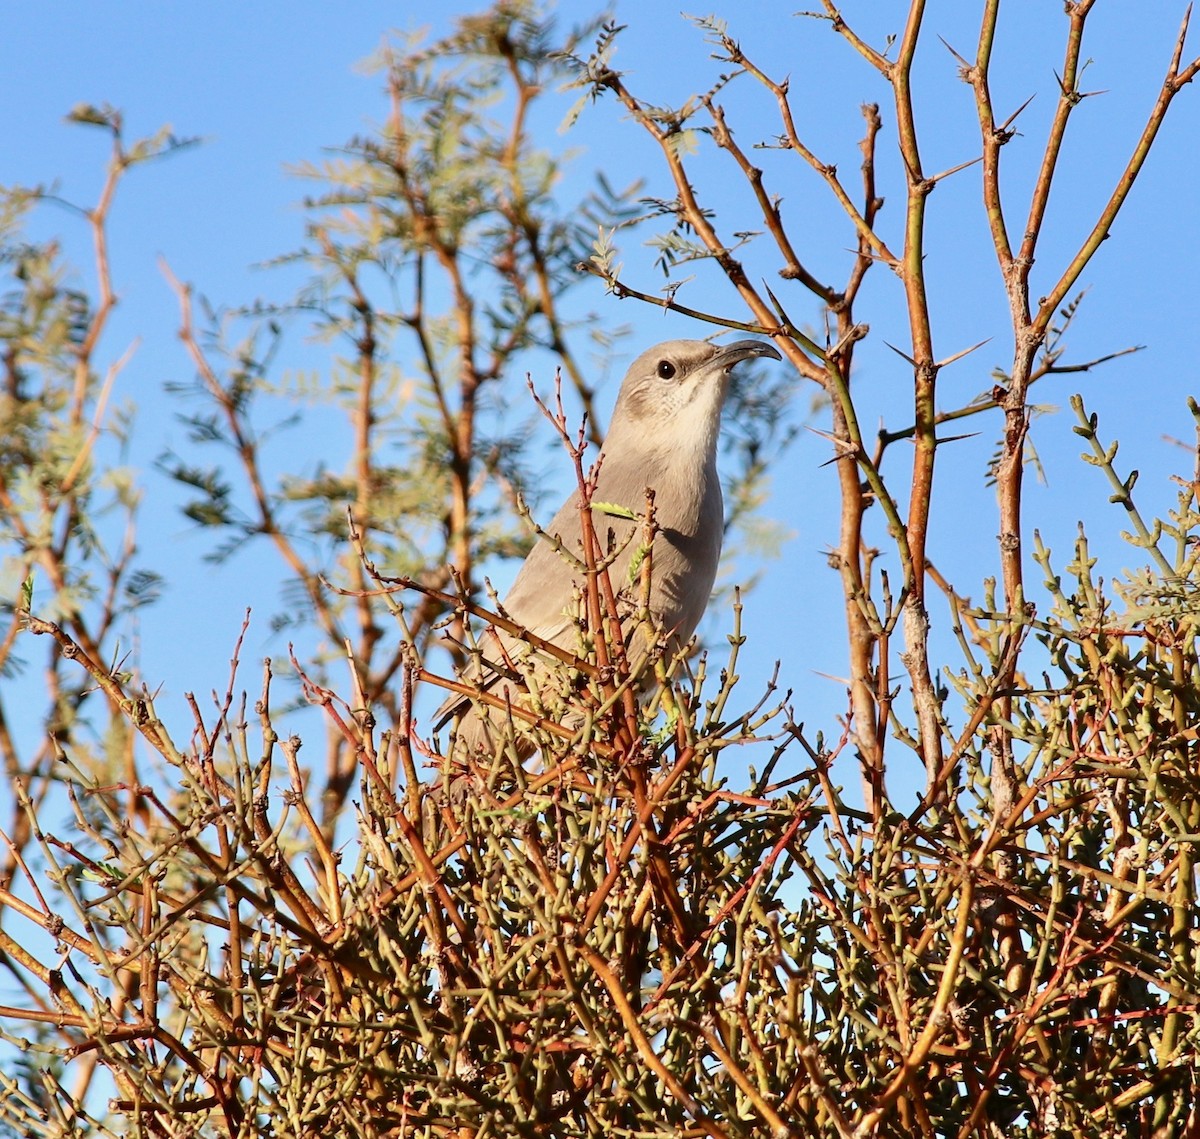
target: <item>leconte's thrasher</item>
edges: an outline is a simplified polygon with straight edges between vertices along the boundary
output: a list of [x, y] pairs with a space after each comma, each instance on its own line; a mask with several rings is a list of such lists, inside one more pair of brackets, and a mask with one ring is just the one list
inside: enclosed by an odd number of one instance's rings
[[[652, 549], [649, 614], [670, 655], [687, 644], [703, 614], [714, 583], [724, 533], [723, 497], [715, 463], [720, 420], [731, 369], [744, 359], [781, 356], [766, 341], [742, 340], [723, 346], [692, 340], [672, 340], [649, 349], [634, 361], [623, 381], [604, 445], [592, 504], [616, 504], [638, 514], [644, 509], [647, 488], [653, 488], [657, 530]], [[578, 652], [583, 574], [543, 536], [527, 557], [501, 607], [510, 618], [537, 636], [571, 652]], [[521, 672], [534, 677], [556, 663], [504, 631], [489, 629], [479, 639], [482, 661], [476, 657], [462, 678], [496, 694], [528, 707], [528, 686], [513, 678], [512, 663], [530, 658]], [[614, 589], [623, 593], [622, 615], [636, 610], [640, 586], [630, 578], [631, 560], [642, 542], [639, 534], [630, 533], [639, 523], [602, 513], [594, 507], [595, 529], [603, 550], [619, 549], [608, 570]], [[504, 708], [486, 708], [455, 694], [438, 710], [437, 727], [461, 712], [456, 746], [491, 751], [504, 732], [508, 717]], [[579, 561], [584, 561], [577, 489], [543, 530]], [[628, 650], [631, 663], [644, 656], [651, 638], [636, 632]]]

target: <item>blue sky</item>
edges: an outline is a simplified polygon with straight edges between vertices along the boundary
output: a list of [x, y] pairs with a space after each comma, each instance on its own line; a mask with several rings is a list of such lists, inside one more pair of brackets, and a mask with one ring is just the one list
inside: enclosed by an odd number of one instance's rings
[[[104, 102], [123, 108], [131, 138], [169, 123], [178, 135], [202, 137], [203, 146], [134, 173], [122, 186], [110, 229], [120, 306], [99, 357], [106, 363], [138, 343], [116, 395], [137, 404], [143, 440], [132, 455], [145, 477], [144, 560], [171, 582], [164, 600], [144, 618], [139, 649], [144, 677], [182, 710], [181, 692], [222, 686], [244, 607], [255, 608], [247, 660], [284, 649], [266, 630], [278, 602], [279, 566], [263, 551], [213, 569], [201, 561], [210, 541], [177, 512], [178, 494], [149, 466], [162, 444], [183, 442], [163, 382], [187, 380], [192, 372], [176, 337], [177, 309], [157, 260], [219, 304], [287, 296], [287, 277], [255, 266], [298, 245], [304, 220], [296, 204], [307, 188], [286, 171], [379, 122], [386, 111], [378, 80], [357, 68], [389, 28], [413, 28], [429, 21], [428, 8], [407, 3], [318, 4], [88, 5], [72, 2], [11, 6], [0, 46], [1, 184], [58, 183], [60, 195], [86, 205], [95, 200], [108, 147], [101, 134], [62, 122], [75, 103]], [[1107, 438], [1121, 435], [1122, 460], [1143, 470], [1138, 499], [1152, 513], [1174, 505], [1170, 474], [1190, 474], [1191, 457], [1162, 437], [1192, 438], [1185, 398], [1194, 391], [1196, 198], [1200, 89], [1181, 94], [1125, 212], [1080, 284], [1090, 290], [1071, 339], [1075, 362], [1140, 343], [1148, 350], [1089, 375], [1056, 378], [1037, 397], [1062, 409], [1039, 420], [1033, 433], [1049, 484], [1029, 487], [1028, 516], [1066, 562], [1077, 519], [1084, 518], [1112, 573], [1139, 560], [1117, 537], [1124, 524], [1099, 473], [1081, 464], [1067, 396], [1082, 389]], [[794, 536], [766, 566], [735, 559], [731, 580], [762, 568], [763, 580], [746, 605], [748, 695], [780, 657], [801, 718], [829, 729], [845, 703], [834, 677], [844, 672], [839, 588], [823, 554], [836, 540], [836, 487], [825, 440], [805, 432], [780, 464], [768, 512]], [[1184, 5], [1100, 4], [1089, 32], [1085, 88], [1103, 92], [1081, 106], [1065, 151], [1034, 282], [1045, 288], [1092, 223], [1151, 108]], [[894, 238], [901, 217], [885, 89], [827, 28], [792, 15], [793, 5], [741, 3], [730, 29], [774, 75], [790, 74], [802, 134], [855, 185], [862, 101], [884, 100], [881, 169], [890, 198], [882, 223]], [[1004, 299], [979, 206], [979, 177], [973, 168], [939, 185], [931, 200], [928, 268], [939, 357], [991, 337], [986, 348], [942, 374], [941, 407], [948, 410], [991, 386], [990, 371], [1010, 359]], [[1034, 95], [1005, 158], [1016, 226], [1053, 108], [1064, 24], [1060, 3], [1020, 0], [1006, 6], [995, 66], [996, 103], [1011, 110]], [[1000, 424], [995, 418], [971, 423], [981, 436], [942, 450], [932, 556], [963, 590], [979, 598], [981, 579], [995, 570], [995, 513], [982, 475]], [[965, 56], [973, 53], [975, 4], [932, 2], [916, 76], [926, 170], [942, 171], [974, 156], [978, 147], [973, 105], [937, 32]], [[668, 103], [709, 87], [717, 71], [700, 32], [669, 4], [616, 4], [625, 31], [616, 63], [647, 98]], [[871, 278], [859, 312], [873, 326], [857, 378], [866, 428], [902, 425], [910, 378], [885, 341], [905, 350], [908, 334], [897, 285], [880, 270]], [[667, 187], [653, 149], [614, 105], [592, 107], [566, 139], [547, 133], [546, 145], [579, 147], [579, 177], [602, 165], [620, 186], [641, 174], [653, 194]], [[816, 178], [796, 163], [771, 168], [804, 256], [822, 275], [844, 280], [850, 237]], [[608, 401], [627, 360], [653, 341], [708, 330], [606, 297], [597, 285], [585, 305], [634, 328], [605, 390]], [[716, 164], [696, 167], [701, 194], [727, 216], [756, 221], [733, 173]], [[769, 104], [743, 80], [726, 97], [743, 142], [774, 133]], [[59, 233], [90, 281], [85, 230], [69, 213], [44, 207], [33, 220], [35, 234]], [[842, 6], [876, 42], [901, 27], [905, 5], [874, 2]], [[703, 267], [685, 302], [741, 315], [736, 298]], [[646, 250], [621, 249], [632, 283], [659, 287]], [[762, 242], [746, 254], [755, 275], [774, 281], [776, 263]], [[797, 292], [788, 296], [793, 317], [814, 323], [818, 310]], [[293, 346], [294, 366], [322, 367], [321, 349]], [[593, 8], [573, 2], [559, 8], [566, 21], [584, 19]], [[706, 627], [718, 645], [730, 617], [718, 612]], [[794, 421], [806, 421], [811, 393], [799, 390]], [[442, 7], [435, 30], [470, 5]], [[908, 458], [899, 447], [888, 463], [900, 475]], [[319, 428], [302, 443], [319, 455]]]

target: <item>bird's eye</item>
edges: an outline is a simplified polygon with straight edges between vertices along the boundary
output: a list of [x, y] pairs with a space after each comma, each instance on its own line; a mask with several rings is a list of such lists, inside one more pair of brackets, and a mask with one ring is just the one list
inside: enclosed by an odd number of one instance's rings
[[658, 377], [668, 381], [676, 375], [676, 366], [668, 360], [661, 360], [658, 364], [656, 369]]

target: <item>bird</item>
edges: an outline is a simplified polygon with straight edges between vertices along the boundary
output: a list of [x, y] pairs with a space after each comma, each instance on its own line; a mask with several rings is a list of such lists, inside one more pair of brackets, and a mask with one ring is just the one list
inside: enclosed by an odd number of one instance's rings
[[[723, 497], [716, 462], [721, 414], [732, 369], [743, 360], [768, 357], [781, 360], [779, 352], [766, 341], [745, 339], [724, 345], [684, 338], [658, 344], [637, 356], [624, 377], [600, 454], [598, 474], [592, 496], [596, 532], [602, 551], [611, 551], [610, 581], [623, 594], [622, 615], [634, 611], [640, 590], [633, 561], [642, 542], [636, 517], [645, 508], [647, 488], [654, 490], [655, 535], [652, 548], [648, 613], [670, 656], [687, 646], [706, 608], [715, 579], [724, 531]], [[501, 604], [502, 613], [537, 637], [575, 654], [580, 651], [580, 596], [585, 584], [578, 563], [584, 560], [578, 488], [565, 502], [534, 545]], [[478, 638], [478, 652], [462, 672], [462, 680], [502, 696], [501, 680], [507, 684], [509, 701], [528, 705], [529, 680], [514, 679], [512, 662], [528, 659], [538, 686], [554, 671], [556, 662], [509, 633], [491, 626]], [[470, 753], [491, 752], [499, 741], [512, 737], [505, 708], [489, 708], [457, 693], [446, 699], [435, 718], [435, 731], [460, 715], [453, 745]], [[630, 645], [629, 659], [644, 658], [653, 638], [641, 628]], [[517, 746], [525, 759], [536, 750], [527, 740]]]

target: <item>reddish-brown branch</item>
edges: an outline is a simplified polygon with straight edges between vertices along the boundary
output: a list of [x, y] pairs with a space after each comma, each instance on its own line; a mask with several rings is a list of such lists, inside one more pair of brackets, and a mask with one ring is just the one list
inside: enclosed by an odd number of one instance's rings
[[1078, 89], [1080, 56], [1085, 23], [1096, 0], [1074, 0], [1065, 7], [1070, 22], [1062, 74], [1059, 81], [1060, 95], [1045, 147], [1041, 166], [1036, 180], [1020, 249], [1013, 269], [1022, 284], [1024, 310], [1020, 315], [1023, 323], [1028, 321], [1028, 278], [1031, 270], [1070, 114], [1083, 98]]
[[714, 141], [731, 155], [751, 187], [762, 217], [784, 261], [780, 274], [786, 279], [799, 281], [831, 308], [837, 309], [844, 301], [832, 287], [817, 280], [803, 265], [783, 224], [781, 210], [777, 200], [772, 200], [764, 187], [762, 170], [751, 163], [735, 140], [727, 125], [723, 108], [706, 95], [701, 99], [714, 122]]
[[[1172, 58], [1155, 103], [1123, 172], [1091, 231], [1059, 280], [1040, 303], [1030, 325], [1031, 333], [1040, 337], [1046, 334], [1056, 312], [1101, 244], [1109, 235], [1109, 231], [1140, 174], [1173, 100], [1187, 84], [1191, 83], [1200, 69], [1200, 56], [1193, 60], [1185, 67], [1181, 65], [1190, 19], [1190, 10], [1185, 14], [1174, 48]], [[1076, 14], [1072, 13], [1072, 30], [1074, 35]], [[1085, 10], [1090, 4], [1081, 4], [1077, 6]]]

